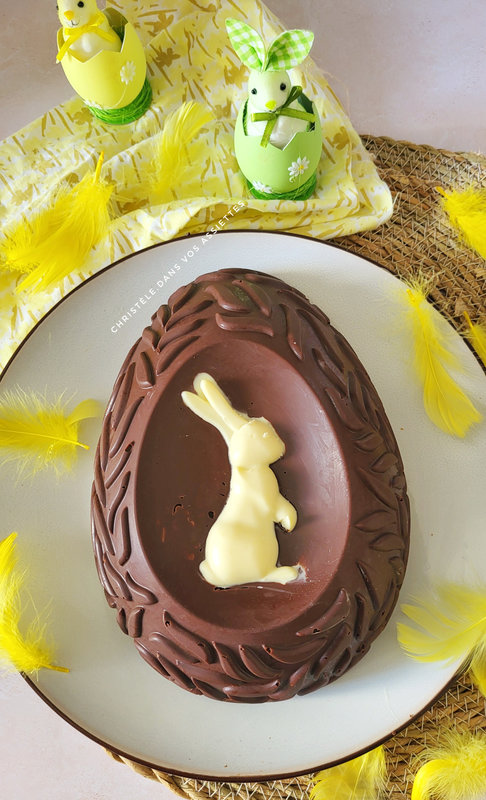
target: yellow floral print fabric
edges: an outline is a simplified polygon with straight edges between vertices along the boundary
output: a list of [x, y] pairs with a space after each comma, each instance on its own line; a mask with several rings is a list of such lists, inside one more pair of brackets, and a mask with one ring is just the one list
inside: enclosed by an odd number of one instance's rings
[[[130, 253], [177, 236], [207, 231], [226, 215], [224, 229], [277, 229], [320, 238], [341, 236], [376, 227], [392, 214], [390, 190], [379, 178], [372, 161], [323, 76], [310, 57], [290, 74], [317, 106], [323, 129], [323, 145], [315, 195], [306, 201], [258, 200], [250, 195], [233, 153], [233, 132], [238, 109], [246, 97], [248, 74], [232, 48], [224, 25], [227, 17], [241, 18], [258, 31], [265, 42], [271, 42], [285, 27], [259, 0], [179, 0], [168, 8], [159, 0], [116, 0], [109, 4], [134, 24], [146, 51], [148, 76], [153, 92], [153, 104], [140, 120], [125, 126], [108, 126], [93, 116], [78, 96], [58, 106], [0, 144], [0, 212], [3, 231], [48, 204], [60, 182], [76, 183], [95, 166], [100, 151], [104, 152], [103, 176], [114, 183], [115, 212], [113, 224], [105, 243], [93, 250], [82, 274], [73, 274], [53, 291], [35, 294], [14, 293], [22, 276], [0, 269], [0, 369], [38, 319], [63, 295], [92, 273]], [[172, 188], [162, 202], [153, 203], [148, 186], [155, 137], [163, 127], [166, 116], [191, 99], [207, 106], [215, 117], [197, 137], [199, 158], [179, 186]], [[56, 33], [53, 29], [53, 55], [56, 47]]]

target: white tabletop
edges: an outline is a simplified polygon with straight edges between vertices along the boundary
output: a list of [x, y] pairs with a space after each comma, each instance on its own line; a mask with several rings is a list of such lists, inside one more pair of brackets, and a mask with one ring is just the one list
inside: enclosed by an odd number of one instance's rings
[[[418, 0], [339, 0], [268, 0], [268, 4], [289, 27], [309, 27], [317, 33], [312, 55], [323, 70], [359, 132], [388, 136], [455, 150], [485, 151], [486, 141], [486, 105], [484, 96], [486, 8], [485, 0], [428, 0], [427, 4]], [[17, 800], [145, 800], [173, 797], [168, 790], [110, 759], [102, 748], [66, 724], [34, 694], [19, 675], [0, 676], [0, 768], [2, 797]], [[1, 114], [0, 119], [0, 139], [10, 135], [49, 108], [71, 97], [72, 92], [55, 60], [55, 33], [57, 26], [54, 0], [15, 0], [14, 4], [1, 0], [0, 15]]]

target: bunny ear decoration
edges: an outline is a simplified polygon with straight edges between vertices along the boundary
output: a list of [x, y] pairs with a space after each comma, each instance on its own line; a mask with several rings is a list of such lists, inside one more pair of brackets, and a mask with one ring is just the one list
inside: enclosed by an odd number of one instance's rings
[[294, 29], [282, 33], [275, 39], [269, 48], [264, 69], [266, 71], [270, 71], [287, 70], [302, 63], [309, 53], [311, 49], [314, 39], [314, 34], [310, 31], [306, 30]]
[[231, 428], [225, 426], [218, 414], [212, 408], [207, 401], [202, 395], [188, 391], [183, 391], [181, 395], [184, 404], [195, 414], [201, 419], [215, 427], [221, 434], [228, 445], [232, 434]]
[[226, 21], [226, 27], [232, 46], [242, 62], [251, 69], [259, 71], [270, 71], [287, 70], [303, 62], [309, 53], [314, 40], [314, 35], [311, 31], [296, 29], [283, 32], [274, 40], [267, 53], [263, 40], [257, 32], [243, 21], [228, 17]]
[[226, 19], [226, 27], [232, 46], [243, 64], [251, 69], [259, 71], [263, 71], [265, 66], [266, 54], [265, 46], [259, 34], [247, 24], [240, 20], [233, 18]]
[[206, 373], [199, 373], [194, 380], [195, 393], [183, 390], [181, 397], [185, 405], [203, 420], [211, 424], [220, 432], [228, 445], [235, 430], [244, 424], [244, 418], [234, 410], [229, 402], [212, 377]]
[[246, 421], [243, 415], [233, 409], [231, 404], [214, 379], [208, 373], [200, 373], [196, 378], [194, 382], [194, 386], [199, 395], [205, 397], [218, 416], [225, 426], [229, 427], [232, 432], [240, 428]]

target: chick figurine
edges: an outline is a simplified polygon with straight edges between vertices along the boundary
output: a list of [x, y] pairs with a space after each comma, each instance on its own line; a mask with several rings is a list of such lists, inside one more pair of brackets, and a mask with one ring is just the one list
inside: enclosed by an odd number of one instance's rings
[[146, 59], [143, 46], [134, 28], [120, 12], [110, 8], [100, 11], [95, 0], [58, 0], [58, 15], [62, 26], [57, 34], [58, 48], [57, 60], [61, 64], [69, 82], [93, 114], [105, 123], [118, 125], [133, 122], [145, 113], [152, 100], [152, 91], [146, 75]]
[[235, 128], [235, 154], [251, 193], [259, 199], [307, 199], [315, 189], [316, 173], [322, 150], [322, 133], [317, 112], [312, 102], [304, 94], [300, 86], [293, 86], [287, 70], [301, 63], [307, 56], [312, 46], [314, 36], [312, 32], [304, 30], [285, 31], [276, 38], [267, 50], [259, 34], [243, 21], [231, 18], [225, 21], [231, 44], [242, 62], [250, 69], [247, 99], [240, 108]]
[[64, 44], [57, 56], [59, 62], [67, 50], [81, 61], [85, 61], [103, 50], [119, 52], [122, 44], [120, 38], [110, 25], [105, 14], [99, 10], [95, 0], [58, 0], [57, 8], [59, 20], [63, 28]]

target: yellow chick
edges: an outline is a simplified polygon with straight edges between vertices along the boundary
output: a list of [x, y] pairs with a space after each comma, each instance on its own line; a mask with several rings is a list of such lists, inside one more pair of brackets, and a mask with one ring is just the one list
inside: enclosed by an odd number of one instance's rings
[[62, 29], [64, 44], [56, 57], [59, 62], [67, 51], [81, 61], [86, 61], [101, 51], [106, 50], [121, 52], [121, 41], [119, 37], [111, 27], [105, 14], [99, 10], [95, 0], [58, 0], [57, 10]]

